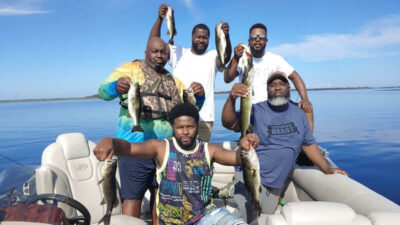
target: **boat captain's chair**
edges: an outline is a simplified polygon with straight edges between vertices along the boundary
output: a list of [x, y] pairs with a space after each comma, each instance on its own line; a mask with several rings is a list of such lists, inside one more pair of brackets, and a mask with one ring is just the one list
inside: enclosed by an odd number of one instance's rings
[[[94, 142], [86, 140], [83, 134], [79, 133], [66, 133], [58, 136], [56, 142], [49, 145], [43, 152], [41, 162], [41, 167], [35, 171], [37, 194], [43, 194], [48, 193], [59, 194], [71, 197], [81, 203], [87, 208], [91, 215], [91, 224], [97, 224], [106, 212], [106, 205], [100, 205], [103, 198], [102, 185], [97, 184], [102, 177], [102, 173], [104, 162], [99, 162], [93, 154], [93, 150], [96, 144]], [[117, 196], [118, 200], [118, 204], [113, 210], [111, 220], [111, 224], [141, 224], [146, 224], [144, 221], [137, 218], [121, 215], [121, 200], [118, 192]], [[68, 218], [79, 215], [74, 209], [62, 203], [58, 206], [63, 209]]]

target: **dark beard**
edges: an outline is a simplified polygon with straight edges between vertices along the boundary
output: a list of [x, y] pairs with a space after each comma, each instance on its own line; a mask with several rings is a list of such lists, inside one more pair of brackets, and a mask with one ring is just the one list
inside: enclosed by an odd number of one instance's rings
[[259, 50], [257, 50], [253, 49], [250, 45], [250, 48], [252, 56], [256, 57], [257, 58], [261, 58], [263, 55], [265, 50], [265, 46]]
[[196, 44], [194, 43], [192, 43], [192, 47], [193, 51], [199, 55], [200, 55], [204, 54], [208, 46], [208, 45], [204, 47], [206, 48], [202, 49], [198, 49]]
[[159, 64], [152, 62], [146, 58], [145, 61], [149, 67], [150, 67], [156, 71], [157, 72], [161, 72], [159, 73], [163, 72], [165, 64], [166, 64], [166, 62], [162, 64]]
[[199, 132], [196, 132], [196, 133], [189, 144], [183, 144], [180, 139], [176, 138], [175, 133], [174, 136], [178, 144], [182, 149], [187, 150], [192, 150], [194, 148], [196, 141], [197, 133]]

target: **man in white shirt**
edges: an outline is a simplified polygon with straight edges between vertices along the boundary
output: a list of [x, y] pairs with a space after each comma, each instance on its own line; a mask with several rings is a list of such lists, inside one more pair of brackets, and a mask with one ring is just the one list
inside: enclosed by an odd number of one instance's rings
[[[191, 48], [182, 48], [180, 45], [168, 44], [170, 55], [168, 63], [173, 68], [173, 75], [177, 77], [188, 87], [193, 82], [197, 82], [203, 85], [206, 99], [200, 112], [200, 117], [198, 138], [208, 142], [211, 137], [211, 133], [214, 120], [214, 90], [215, 78], [217, 70], [221, 71], [224, 66], [218, 57], [218, 54], [216, 50], [206, 51], [209, 43], [210, 29], [204, 24], [197, 24], [192, 31], [192, 44]], [[159, 7], [157, 19], [150, 33], [150, 37], [155, 36], [160, 37], [160, 31], [162, 23], [167, 11], [168, 5], [163, 4]], [[229, 26], [227, 23], [223, 23], [222, 27], [221, 27], [225, 35], [227, 43], [226, 50], [226, 57], [224, 61], [226, 62], [230, 59], [232, 50], [229, 35]]]
[[[292, 81], [302, 100], [297, 104], [305, 113], [310, 124], [311, 131], [313, 131], [314, 124], [313, 123], [313, 118], [312, 105], [308, 98], [305, 85], [303, 81], [299, 75], [289, 63], [282, 57], [273, 53], [266, 51], [265, 48], [268, 41], [267, 34], [267, 30], [266, 26], [260, 23], [257, 23], [252, 26], [249, 31], [249, 37], [248, 41], [250, 46], [251, 53], [253, 57], [253, 64], [255, 72], [252, 84], [252, 103], [255, 104], [259, 102], [266, 101], [268, 98], [267, 91], [267, 82], [269, 74], [278, 71], [280, 71], [286, 74], [288, 79]], [[237, 64], [244, 51], [242, 45], [237, 45], [234, 49], [234, 55], [224, 74], [224, 79], [226, 83], [232, 82], [237, 75], [242, 81], [243, 69]]]

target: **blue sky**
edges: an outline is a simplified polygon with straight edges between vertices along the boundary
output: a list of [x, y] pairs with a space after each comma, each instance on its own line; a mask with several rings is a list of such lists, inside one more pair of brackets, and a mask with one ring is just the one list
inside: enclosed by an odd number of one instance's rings
[[[191, 47], [191, 30], [196, 23], [205, 23], [212, 29], [209, 49], [215, 49], [214, 38], [214, 26], [221, 21], [230, 23], [230, 36], [234, 46], [241, 42], [247, 42], [249, 26], [257, 22], [264, 23], [268, 28], [269, 41], [266, 49], [281, 55], [294, 67], [309, 88], [323, 87], [392, 86], [400, 86], [400, 1], [317, 0], [279, 1], [249, 1], [223, 0], [219, 1], [189, 0], [162, 1], [94, 0], [70, 1], [62, 0], [0, 0], [0, 100], [9, 99], [72, 97], [81, 97], [95, 94], [100, 83], [116, 68], [124, 62], [144, 57], [144, 52], [149, 32], [158, 14], [158, 6], [164, 2], [174, 8], [177, 33], [175, 43], [185, 47]], [[229, 90], [232, 84], [224, 84], [223, 75], [219, 73], [216, 80], [216, 91]], [[164, 40], [168, 40], [165, 23], [163, 23], [162, 36]]]

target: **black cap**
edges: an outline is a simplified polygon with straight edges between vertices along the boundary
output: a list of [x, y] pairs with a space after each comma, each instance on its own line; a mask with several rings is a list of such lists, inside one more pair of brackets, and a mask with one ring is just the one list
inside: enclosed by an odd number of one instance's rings
[[267, 85], [269, 85], [273, 80], [278, 79], [279, 79], [286, 83], [290, 83], [289, 82], [287, 78], [285, 73], [280, 71], [275, 71], [277, 72], [273, 72], [268, 75]]
[[172, 125], [175, 118], [182, 116], [188, 116], [193, 117], [196, 121], [197, 124], [199, 120], [199, 114], [197, 109], [194, 105], [187, 103], [182, 103], [173, 107], [170, 112], [168, 118]]

